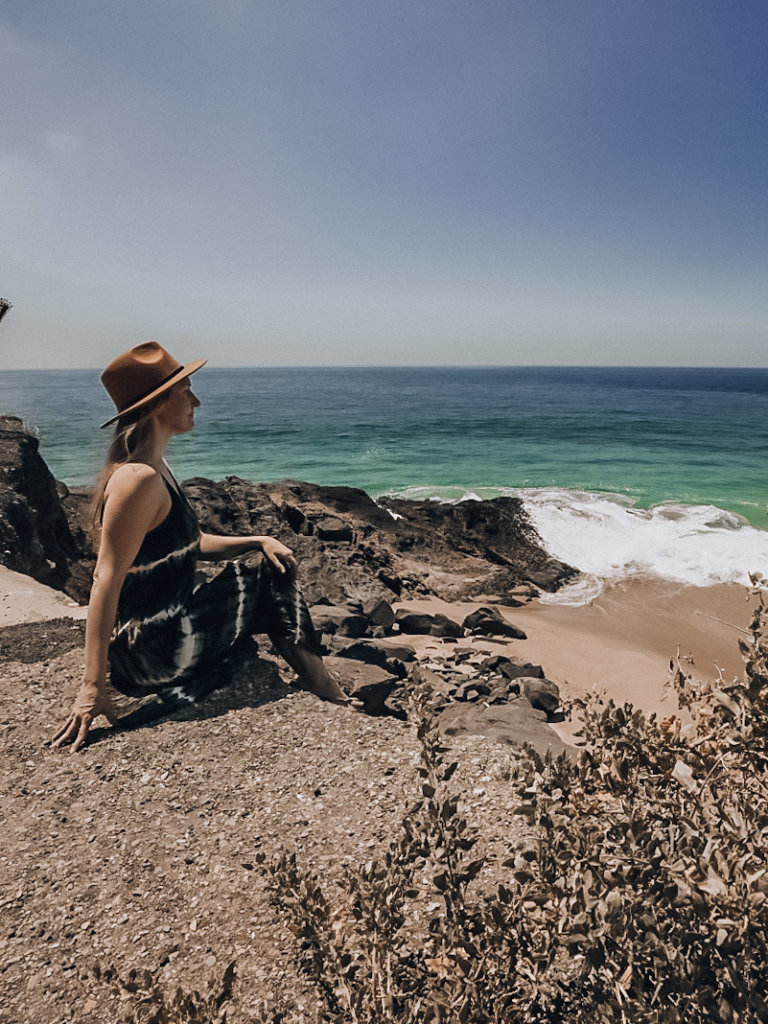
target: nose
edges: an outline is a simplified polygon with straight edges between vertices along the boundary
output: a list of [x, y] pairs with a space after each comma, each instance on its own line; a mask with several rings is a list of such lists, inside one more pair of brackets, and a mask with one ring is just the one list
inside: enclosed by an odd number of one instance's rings
[[197, 395], [194, 392], [190, 391], [190, 399], [191, 397], [193, 407], [196, 408], [200, 406], [201, 402]]

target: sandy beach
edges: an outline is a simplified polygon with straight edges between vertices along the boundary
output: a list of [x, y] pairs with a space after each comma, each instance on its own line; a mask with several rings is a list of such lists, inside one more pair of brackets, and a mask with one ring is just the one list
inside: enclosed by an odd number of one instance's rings
[[[681, 586], [660, 580], [631, 580], [607, 588], [588, 605], [577, 607], [534, 600], [522, 607], [502, 609], [506, 619], [526, 632], [527, 639], [501, 643], [480, 637], [462, 641], [490, 654], [506, 653], [542, 666], [547, 677], [557, 684], [565, 699], [596, 691], [620, 703], [627, 702], [646, 711], [668, 716], [678, 709], [676, 698], [670, 684], [670, 663], [679, 660], [684, 671], [701, 680], [715, 681], [721, 672], [729, 679], [742, 671], [737, 639], [745, 636], [753, 605], [748, 589], [734, 584], [702, 588]], [[489, 737], [509, 742], [515, 735], [514, 709], [512, 705], [479, 712], [475, 707], [458, 708], [454, 715], [456, 728], [482, 732]], [[405, 606], [417, 610], [442, 613], [459, 622], [478, 605], [430, 600], [407, 602]], [[565, 744], [574, 742], [572, 726], [567, 722], [548, 726]], [[423, 637], [419, 650], [438, 655], [441, 643]]]
[[651, 711], [662, 711], [668, 700], [667, 680], [670, 660], [679, 658], [684, 670], [702, 679], [715, 680], [720, 669], [728, 679], [741, 670], [741, 659], [737, 644], [739, 636], [744, 636], [751, 617], [752, 603], [748, 589], [734, 584], [703, 588], [681, 586], [659, 580], [638, 580], [608, 587], [592, 603], [580, 607], [534, 602], [524, 608], [510, 610], [509, 618], [527, 632], [526, 653], [546, 664], [549, 677], [574, 693], [597, 689]]

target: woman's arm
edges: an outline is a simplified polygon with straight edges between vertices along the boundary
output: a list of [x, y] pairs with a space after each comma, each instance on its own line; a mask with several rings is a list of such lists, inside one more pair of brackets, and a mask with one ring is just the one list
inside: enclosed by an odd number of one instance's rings
[[248, 536], [230, 537], [200, 532], [200, 559], [208, 560], [230, 559], [254, 550], [263, 552], [265, 556], [275, 567], [281, 573], [295, 570], [297, 564], [292, 550], [274, 538], [266, 536]]
[[109, 641], [115, 624], [120, 590], [146, 533], [166, 515], [170, 501], [160, 475], [152, 468], [143, 464], [130, 464], [117, 468], [106, 489], [101, 538], [86, 622], [85, 667], [80, 689], [68, 720], [52, 741], [56, 747], [73, 740], [73, 751], [79, 749], [85, 741], [92, 720], [103, 712], [112, 722], [116, 717], [106, 692], [106, 679]]

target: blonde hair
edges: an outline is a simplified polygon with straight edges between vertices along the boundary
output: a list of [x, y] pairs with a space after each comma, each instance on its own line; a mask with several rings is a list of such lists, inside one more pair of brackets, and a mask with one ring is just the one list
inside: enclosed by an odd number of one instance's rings
[[167, 397], [166, 393], [157, 398], [119, 417], [116, 421], [104, 465], [98, 477], [90, 507], [89, 522], [89, 532], [93, 541], [98, 537], [104, 506], [104, 495], [109, 479], [118, 466], [142, 460], [152, 439], [153, 431], [153, 414], [158, 407]]

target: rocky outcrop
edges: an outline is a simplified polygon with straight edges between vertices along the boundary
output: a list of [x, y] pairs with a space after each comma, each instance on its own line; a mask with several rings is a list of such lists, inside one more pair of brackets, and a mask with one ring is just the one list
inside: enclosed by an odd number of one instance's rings
[[[546, 591], [554, 591], [577, 575], [577, 571], [547, 554], [519, 499], [510, 496], [481, 501], [465, 501], [454, 504], [439, 502], [382, 498], [381, 503], [397, 517], [395, 535], [397, 548], [404, 555], [409, 553], [416, 563], [445, 574], [456, 572], [463, 579], [455, 593], [447, 581], [442, 586], [446, 600], [486, 593], [506, 597], [511, 589], [523, 582], [529, 582]], [[478, 577], [473, 587], [467, 578], [470, 566], [475, 567]], [[432, 572], [426, 572], [436, 594], [441, 585]]]
[[25, 429], [21, 420], [12, 416], [1, 416], [0, 421], [0, 563], [57, 589], [66, 590], [72, 571], [71, 567], [81, 554], [70, 528], [60, 500], [68, 493], [65, 487], [57, 484], [39, 453], [38, 440]]
[[434, 596], [448, 600], [469, 599], [479, 594], [496, 596], [506, 603], [515, 604], [514, 590], [523, 585], [554, 591], [577, 575], [577, 571], [545, 553], [519, 499], [503, 498], [453, 505], [437, 502], [375, 501], [363, 490], [287, 481], [256, 485], [232, 476], [219, 483], [195, 477], [184, 484], [204, 528], [213, 532], [274, 533], [295, 550], [301, 564], [302, 584], [312, 604], [323, 598], [335, 605]]
[[[294, 549], [300, 562], [302, 586], [309, 604], [328, 603], [366, 615], [384, 630], [392, 625], [391, 601], [434, 595], [447, 600], [468, 599], [480, 594], [496, 597], [508, 604], [516, 603], [513, 591], [523, 586], [554, 590], [578, 573], [545, 553], [519, 499], [504, 498], [454, 505], [439, 502], [375, 501], [363, 490], [290, 481], [255, 484], [231, 475], [220, 482], [198, 477], [185, 481], [185, 488], [204, 530], [217, 533], [274, 534]], [[95, 557], [87, 538], [88, 489], [58, 486], [38, 452], [38, 442], [16, 417], [0, 417], [0, 560], [10, 567], [64, 591], [83, 603], [87, 600]]]
[[[439, 502], [375, 501], [362, 490], [289, 481], [254, 484], [234, 476], [217, 483], [199, 476], [184, 483], [204, 531], [227, 534], [264, 534], [277, 536], [293, 549], [299, 561], [302, 587], [328, 653], [355, 674], [354, 686], [377, 713], [401, 713], [417, 658], [407, 636], [438, 638], [449, 653], [435, 663], [436, 689], [450, 703], [481, 702], [485, 707], [520, 700], [550, 716], [558, 707], [558, 693], [539, 667], [520, 660], [463, 652], [457, 643], [466, 635], [492, 638], [498, 644], [526, 638], [489, 600], [514, 607], [519, 590], [556, 589], [578, 573], [550, 556], [543, 549], [520, 501], [509, 497], [454, 505]], [[95, 558], [86, 536], [89, 491], [57, 485], [38, 452], [38, 443], [15, 417], [0, 417], [0, 562], [86, 602]], [[458, 623], [444, 615], [400, 607], [396, 615], [391, 604], [426, 597], [468, 600], [482, 593], [484, 603]]]

